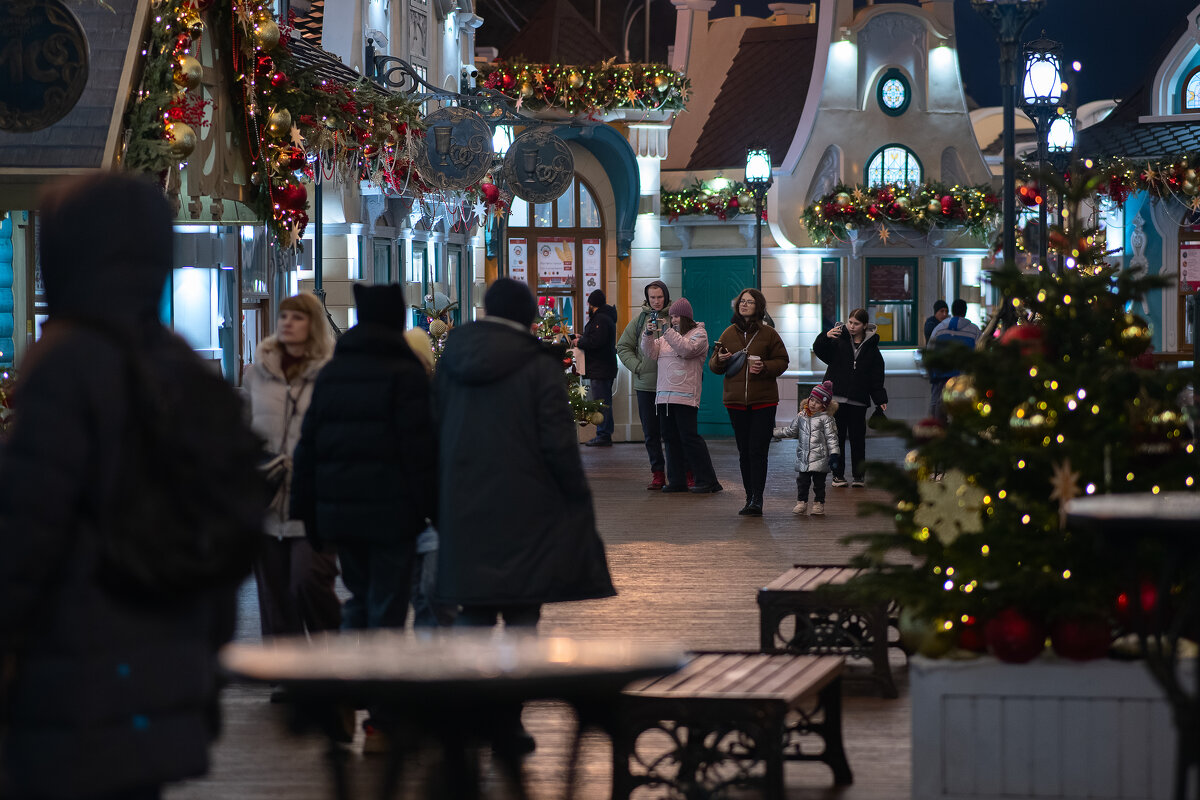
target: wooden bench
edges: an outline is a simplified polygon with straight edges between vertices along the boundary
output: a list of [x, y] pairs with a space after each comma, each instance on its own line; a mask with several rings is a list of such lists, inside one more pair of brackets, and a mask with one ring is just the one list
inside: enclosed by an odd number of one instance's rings
[[781, 652], [815, 655], [833, 654], [871, 661], [872, 667], [871, 678], [879, 684], [884, 697], [893, 698], [898, 696], [888, 660], [888, 647], [894, 644], [888, 640], [892, 618], [888, 603], [882, 602], [870, 606], [852, 605], [844, 601], [832, 600], [822, 589], [844, 583], [860, 573], [861, 569], [832, 565], [796, 565], [758, 591], [757, 601], [760, 611], [760, 648], [765, 652]]
[[[841, 677], [844, 661], [841, 657], [732, 652], [700, 653], [677, 673], [636, 683], [626, 688], [613, 741], [613, 799], [624, 800], [639, 786], [670, 787], [680, 796], [690, 798], [720, 795], [729, 788], [758, 786], [764, 797], [784, 799], [784, 760], [822, 761], [832, 768], [836, 785], [849, 785], [853, 780], [842, 742]], [[824, 745], [816, 751], [809, 745], [817, 737]]]

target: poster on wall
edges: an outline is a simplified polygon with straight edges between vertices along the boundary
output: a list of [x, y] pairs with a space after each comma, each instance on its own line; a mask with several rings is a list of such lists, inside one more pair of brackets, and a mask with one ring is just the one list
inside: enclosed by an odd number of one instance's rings
[[1183, 294], [1190, 294], [1200, 289], [1200, 241], [1186, 241], [1180, 243], [1179, 274], [1179, 292]]
[[573, 288], [575, 281], [575, 248], [573, 239], [564, 237], [538, 237], [537, 242], [538, 287]]
[[582, 262], [583, 266], [584, 296], [601, 287], [601, 239], [586, 239], [582, 240], [583, 255]]
[[515, 280], [527, 282], [528, 266], [527, 240], [514, 238], [509, 240], [509, 251], [508, 255], [509, 277]]

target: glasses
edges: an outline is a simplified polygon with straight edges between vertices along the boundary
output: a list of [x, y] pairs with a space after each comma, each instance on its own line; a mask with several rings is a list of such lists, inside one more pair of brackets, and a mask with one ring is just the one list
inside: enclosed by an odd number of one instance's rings
[[744, 298], [739, 301], [739, 305], [755, 305], [755, 300], [752, 298]]

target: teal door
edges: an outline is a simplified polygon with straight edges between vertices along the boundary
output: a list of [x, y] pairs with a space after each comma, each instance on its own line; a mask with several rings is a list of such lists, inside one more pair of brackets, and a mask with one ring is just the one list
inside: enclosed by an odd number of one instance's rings
[[[751, 256], [718, 256], [720, 257], [683, 258], [682, 275], [683, 295], [692, 305], [696, 321], [704, 323], [708, 334], [710, 347], [730, 323], [732, 312], [731, 301], [745, 288], [755, 285], [755, 259]], [[733, 435], [722, 401], [722, 378], [705, 368], [698, 422], [701, 435]]]

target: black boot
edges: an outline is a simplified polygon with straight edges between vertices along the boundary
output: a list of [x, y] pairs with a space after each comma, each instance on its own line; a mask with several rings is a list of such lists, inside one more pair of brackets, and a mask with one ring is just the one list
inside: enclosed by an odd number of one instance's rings
[[751, 498], [750, 502], [746, 509], [746, 516], [752, 516], [761, 517], [763, 512], [762, 496], [756, 496]]
[[750, 515], [753, 504], [753, 496], [748, 493], [745, 500], [745, 504], [743, 508], [737, 513], [743, 516]]

